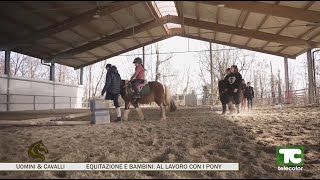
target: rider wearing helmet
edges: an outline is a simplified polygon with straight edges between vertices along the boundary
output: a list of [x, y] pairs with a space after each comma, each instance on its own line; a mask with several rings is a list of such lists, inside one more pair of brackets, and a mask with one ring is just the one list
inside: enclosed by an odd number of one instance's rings
[[144, 81], [145, 77], [144, 72], [145, 70], [143, 65], [142, 64], [142, 59], [138, 57], [134, 59], [133, 63], [134, 63], [136, 67], [135, 68], [135, 72], [131, 78], [130, 80], [132, 81], [132, 87], [135, 93], [134, 98], [139, 98], [141, 97], [139, 91], [138, 93], [138, 89], [137, 86]]

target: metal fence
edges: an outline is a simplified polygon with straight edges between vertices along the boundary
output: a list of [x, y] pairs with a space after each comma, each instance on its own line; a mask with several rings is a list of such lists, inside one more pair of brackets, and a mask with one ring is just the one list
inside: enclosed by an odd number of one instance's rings
[[[275, 97], [271, 97], [271, 93], [264, 93], [267, 94], [266, 97], [260, 98], [261, 97], [256, 97], [254, 100], [255, 105], [260, 105], [262, 106], [267, 105], [286, 104], [297, 105], [297, 106], [301, 105], [305, 105], [310, 104], [309, 102], [309, 98], [308, 89], [301, 89], [297, 90], [294, 90], [287, 93], [285, 91], [281, 93], [281, 95], [280, 97], [278, 93]], [[319, 104], [320, 102], [320, 87], [318, 87], [315, 96], [311, 97], [312, 101], [311, 103]]]
[[[64, 108], [70, 108], [70, 109], [74, 108], [82, 108], [87, 106], [83, 103], [85, 103], [82, 98], [69, 96], [59, 96], [39, 95], [35, 95], [17, 94], [0, 94], [0, 96], [5, 96], [6, 101], [4, 102], [0, 101], [0, 105], [5, 103], [7, 112], [11, 109], [9, 105], [31, 105], [33, 110], [37, 110], [36, 106], [39, 105], [52, 105], [53, 109], [56, 109], [57, 105], [68, 105]], [[41, 98], [52, 98], [51, 102], [43, 102], [49, 100], [38, 100]], [[33, 98], [28, 98], [28, 100], [16, 100], [19, 98], [15, 98], [17, 97], [23, 98], [31, 97]], [[60, 102], [57, 101], [58, 98], [62, 98], [67, 100], [66, 101]], [[79, 99], [81, 98], [81, 103], [80, 107], [78, 105], [77, 100]], [[14, 102], [12, 97], [15, 97]], [[32, 108], [28, 108], [28, 110], [30, 109]]]

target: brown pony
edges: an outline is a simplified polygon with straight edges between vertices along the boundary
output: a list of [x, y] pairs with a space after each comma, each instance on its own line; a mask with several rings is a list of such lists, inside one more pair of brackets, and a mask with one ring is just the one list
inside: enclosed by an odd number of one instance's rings
[[160, 106], [161, 112], [161, 117], [160, 121], [165, 120], [166, 120], [165, 107], [166, 106], [168, 106], [171, 112], [175, 111], [177, 109], [175, 104], [172, 98], [169, 90], [167, 86], [155, 81], [151, 82], [148, 83], [148, 84], [150, 88], [150, 92], [149, 94], [138, 99], [134, 99], [128, 95], [129, 88], [128, 85], [129, 81], [125, 80], [122, 80], [121, 89], [121, 96], [122, 98], [125, 102], [125, 111], [123, 116], [123, 120], [127, 122], [129, 113], [130, 103], [134, 106], [137, 112], [140, 119], [144, 121], [145, 118], [140, 108], [139, 109], [139, 104], [149, 104], [153, 102], [155, 102]]

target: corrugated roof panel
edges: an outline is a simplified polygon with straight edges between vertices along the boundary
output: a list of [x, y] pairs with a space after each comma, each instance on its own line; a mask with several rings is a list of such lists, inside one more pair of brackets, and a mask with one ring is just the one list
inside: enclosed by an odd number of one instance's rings
[[280, 4], [279, 5], [287, 6], [297, 8], [303, 8], [310, 2], [308, 1], [280, 1]]
[[104, 46], [108, 48], [106, 49], [109, 49], [114, 52], [118, 52], [122, 50], [123, 50], [123, 48], [117, 44], [117, 42], [110, 44]]
[[77, 58], [82, 57], [90, 57], [95, 58], [93, 55], [88, 53], [88, 50], [87, 52], [83, 52], [75, 55], [73, 57]]
[[214, 39], [215, 35], [215, 32], [213, 31], [208, 30], [200, 29], [200, 37], [206, 38], [209, 39]]
[[193, 35], [198, 33], [198, 28], [191, 27], [189, 26], [185, 26], [185, 30], [186, 34], [190, 34]]
[[231, 42], [232, 43], [234, 44], [245, 45], [245, 44], [248, 40], [249, 38], [241, 36], [235, 35], [233, 35]]
[[[54, 19], [54, 22], [62, 22], [71, 17], [73, 16], [70, 16], [70, 12], [74, 10], [70, 8], [72, 7], [57, 6], [58, 2], [56, 1], [52, 1], [48, 2], [44, 1], [24, 1], [24, 5], [25, 3], [28, 7], [32, 7], [36, 12], [36, 13], [45, 14], [45, 16], [51, 19]], [[76, 5], [73, 6], [76, 7]], [[71, 14], [74, 15], [74, 14], [75, 13]], [[85, 9], [87, 9], [86, 7]], [[39, 8], [40, 7], [42, 8]], [[62, 12], [64, 13], [61, 13]]]
[[134, 12], [137, 17], [138, 18], [139, 18], [142, 23], [144, 23], [150, 21], [154, 19], [149, 9], [146, 4], [147, 3], [140, 3], [136, 4], [132, 6], [131, 7], [132, 11]]
[[85, 1], [55, 1], [51, 2], [54, 3], [57, 7], [61, 7], [59, 9], [64, 11], [70, 15], [72, 16], [80, 14], [92, 9], [96, 8], [97, 6], [95, 2]]
[[[151, 39], [152, 39], [148, 33], [147, 32], [143, 32], [141, 33], [135, 34], [136, 39], [141, 43], [143, 43], [149, 41]], [[136, 42], [135, 43], [136, 45]]]
[[277, 1], [257, 1], [259, 2], [271, 4], [273, 4]]
[[220, 10], [219, 19], [219, 23], [222, 24], [233, 26], [236, 26], [238, 19], [241, 13], [241, 10], [237, 10], [228, 8], [221, 8]]
[[260, 24], [264, 18], [265, 16], [264, 14], [254, 13], [255, 12], [250, 12], [250, 13], [243, 27], [247, 29], [257, 29], [257, 28]]
[[315, 1], [314, 3], [308, 10], [316, 11], [320, 12], [320, 1]]
[[[158, 37], [161, 36], [167, 35], [167, 34], [163, 27], [159, 26], [159, 27], [154, 28], [148, 31], [152, 34], [152, 35], [156, 37], [157, 35]], [[147, 35], [148, 37], [151, 35]]]
[[13, 22], [8, 19], [0, 17], [1, 25], [1, 35], [4, 36], [4, 33], [2, 32], [5, 32], [5, 34], [11, 34], [14, 39], [17, 38], [22, 38], [31, 33], [31, 31], [30, 30], [26, 28], [22, 28], [22, 26], [18, 24], [13, 23]]
[[216, 40], [226, 42], [228, 42], [231, 36], [231, 34], [224, 33], [218, 32], [216, 34]]
[[124, 39], [122, 39], [116, 42], [120, 42], [118, 43], [123, 44], [127, 47], [130, 47], [134, 46], [139, 45], [140, 39], [136, 39], [139, 41], [138, 42], [131, 36], [132, 37], [128, 37]]
[[63, 31], [54, 35], [54, 37], [56, 37], [63, 40], [69, 42], [67, 43], [71, 44], [75, 46], [78, 46], [83, 43], [84, 40], [85, 42], [85, 39], [77, 34], [72, 32], [68, 30], [67, 31]]
[[290, 21], [290, 19], [278, 17], [273, 16], [269, 16], [269, 17], [261, 28], [261, 29], [259, 30], [264, 32], [276, 34], [280, 29]]
[[89, 23], [87, 24], [97, 31], [104, 35], [109, 34], [116, 29], [117, 29], [121, 30], [110, 17], [106, 16], [104, 16], [98, 19], [95, 19], [93, 20]]
[[91, 40], [96, 39], [98, 38], [98, 35], [95, 33], [90, 31], [86, 28], [81, 26], [77, 26], [73, 28], [71, 29], [73, 29], [77, 32], [81, 34], [83, 36], [88, 39], [93, 39]]
[[303, 37], [302, 39], [308, 40], [310, 38], [316, 34], [320, 34], [320, 27], [317, 28]]
[[195, 7], [195, 3], [186, 1], [183, 1], [182, 5], [183, 13], [184, 17], [191, 18], [195, 19], [196, 15], [194, 8]]
[[[309, 24], [308, 22], [302, 21], [295, 21], [289, 25], [290, 26], [286, 28], [279, 34], [281, 35], [293, 37], [297, 37], [301, 34], [305, 32], [311, 28], [313, 27], [309, 26], [304, 26], [305, 24]], [[297, 27], [294, 27], [295, 26]]]
[[320, 34], [319, 34], [311, 40], [314, 40], [312, 41], [320, 42]]
[[13, 50], [15, 52], [21, 53], [24, 54], [31, 56], [37, 57], [39, 58], [48, 57], [49, 55], [49, 54], [38, 49], [34, 48], [36, 46], [29, 46], [21, 48], [18, 47]]
[[106, 56], [110, 54], [110, 53], [100, 47], [93, 49], [88, 52], [92, 52], [92, 53], [97, 55], [100, 56]]
[[276, 52], [277, 52], [281, 49], [283, 48], [278, 46], [281, 44], [273, 43], [274, 42], [270, 43], [263, 49], [266, 50]]
[[268, 42], [266, 41], [265, 41], [257, 39], [251, 39], [249, 43], [248, 44], [249, 47], [260, 48], [266, 43]]
[[294, 55], [298, 53], [304, 49], [305, 48], [297, 47], [287, 47], [289, 48], [285, 48], [282, 52], [281, 50], [281, 53], [292, 55]]
[[78, 59], [67, 59], [63, 61], [60, 61], [59, 64], [60, 64], [73, 67], [79, 66], [86, 63], [87, 61], [87, 63], [94, 60], [95, 59], [82, 59], [81, 61]]
[[39, 43], [39, 44], [44, 46], [55, 50], [59, 52], [64, 51], [62, 50], [67, 49], [71, 48], [67, 45], [61, 43], [51, 38], [44, 38], [46, 39], [42, 39], [38, 41], [35, 41]]
[[113, 17], [116, 22], [116, 24], [118, 24], [126, 29], [129, 27], [131, 27], [139, 25], [139, 24], [134, 16], [130, 15], [132, 14], [130, 13], [125, 9], [123, 10], [121, 10], [113, 13], [109, 16]]
[[199, 7], [200, 11], [199, 10], [200, 18], [198, 19], [205, 21], [212, 22], [216, 23], [217, 13], [218, 8], [215, 6], [210, 6], [199, 3]]
[[[0, 9], [1, 13], [14, 19], [17, 21], [22, 23], [23, 24], [28, 24], [28, 26], [33, 28], [34, 29], [38, 30], [49, 26], [51, 23], [49, 22], [44, 18], [32, 12], [33, 11], [29, 9], [25, 9], [22, 5], [28, 1], [2, 1], [1, 4]], [[13, 10], [14, 8], [14, 12]]]

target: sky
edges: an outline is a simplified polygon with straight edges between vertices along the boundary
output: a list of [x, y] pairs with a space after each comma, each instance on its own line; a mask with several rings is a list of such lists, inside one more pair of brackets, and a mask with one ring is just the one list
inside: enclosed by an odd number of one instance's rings
[[[170, 71], [177, 76], [168, 77], [165, 83], [168, 83], [174, 80], [177, 82], [181, 82], [182, 85], [168, 84], [171, 89], [173, 94], [181, 94], [187, 80], [185, 71], [190, 66], [190, 79], [189, 92], [195, 90], [198, 95], [202, 95], [202, 89], [203, 81], [199, 76], [200, 72], [199, 57], [199, 52], [191, 52], [194, 51], [201, 51], [207, 49], [210, 43], [206, 42], [182, 37], [174, 37], [158, 42], [160, 49], [160, 59], [162, 60], [169, 56], [171, 52], [173, 56], [168, 63], [165, 69]], [[134, 71], [133, 59], [136, 57], [142, 57], [142, 48], [140, 48], [129, 52], [106, 60], [106, 62], [117, 66], [117, 67], [122, 79], [130, 79], [130, 78]], [[304, 65], [306, 61], [306, 54], [302, 54], [295, 59], [288, 59], [289, 65], [289, 78], [295, 80], [295, 89], [302, 89], [306, 88], [306, 83], [303, 77], [305, 72]], [[254, 53], [256, 58], [252, 61], [267, 61], [268, 65], [271, 60], [273, 71], [276, 75], [279, 69], [284, 90], [284, 60], [282, 57], [245, 50], [245, 54]], [[155, 44], [153, 44], [145, 47], [146, 59], [145, 57], [147, 73], [146, 73], [148, 81], [154, 80], [154, 72], [156, 60], [155, 51]], [[101, 67], [98, 62], [95, 66], [96, 67], [95, 72], [96, 75], [100, 74]], [[249, 77], [244, 75], [244, 80], [253, 82]], [[290, 72], [294, 73], [295, 77], [294, 78]], [[210, 82], [208, 75], [206, 79]], [[173, 53], [175, 52], [184, 52], [182, 53]], [[69, 68], [73, 71], [73, 68]], [[161, 82], [164, 79], [160, 79]], [[270, 71], [269, 69], [265, 71]], [[153, 76], [151, 76], [153, 72]], [[147, 55], [152, 54], [154, 55]]]
[[[187, 51], [200, 51], [205, 49], [210, 44], [207, 42], [190, 39], [182, 37], [173, 37], [159, 42], [160, 48], [160, 53], [173, 52], [184, 52], [186, 53], [173, 53], [173, 57], [170, 61], [170, 68], [173, 68], [175, 73], [179, 76], [174, 78], [182, 78], [186, 67], [190, 67], [191, 81], [192, 83], [191, 88], [195, 89], [199, 95], [201, 92], [201, 81], [198, 75], [200, 72], [199, 60], [198, 56], [199, 52], [186, 52]], [[133, 72], [134, 65], [132, 63], [133, 59], [138, 56], [133, 54], [142, 54], [142, 48], [139, 49], [108, 59], [107, 62], [117, 66], [120, 74], [123, 79], [129, 79], [130, 77]], [[273, 68], [273, 72], [277, 73], [279, 69], [281, 73], [281, 78], [284, 83], [284, 58], [277, 56], [251, 51], [245, 51], [246, 53], [255, 53], [255, 61], [271, 61]], [[293, 68], [295, 73], [304, 72], [303, 65], [304, 61], [306, 61], [306, 54], [303, 54], [295, 59], [288, 59], [289, 64], [289, 68]], [[157, 58], [153, 55], [146, 55], [146, 64], [151, 63], [155, 64]], [[150, 45], [145, 48], [146, 50], [145, 54], [155, 53], [155, 48], [153, 44], [151, 49]], [[305, 88], [305, 82], [302, 81], [296, 84], [296, 88], [300, 89]], [[168, 55], [164, 54], [160, 56], [164, 58]], [[248, 77], [243, 77], [248, 81]], [[127, 72], [131, 70], [132, 73]], [[133, 56], [127, 56], [128, 54]], [[289, 73], [289, 77], [291, 76]]]

